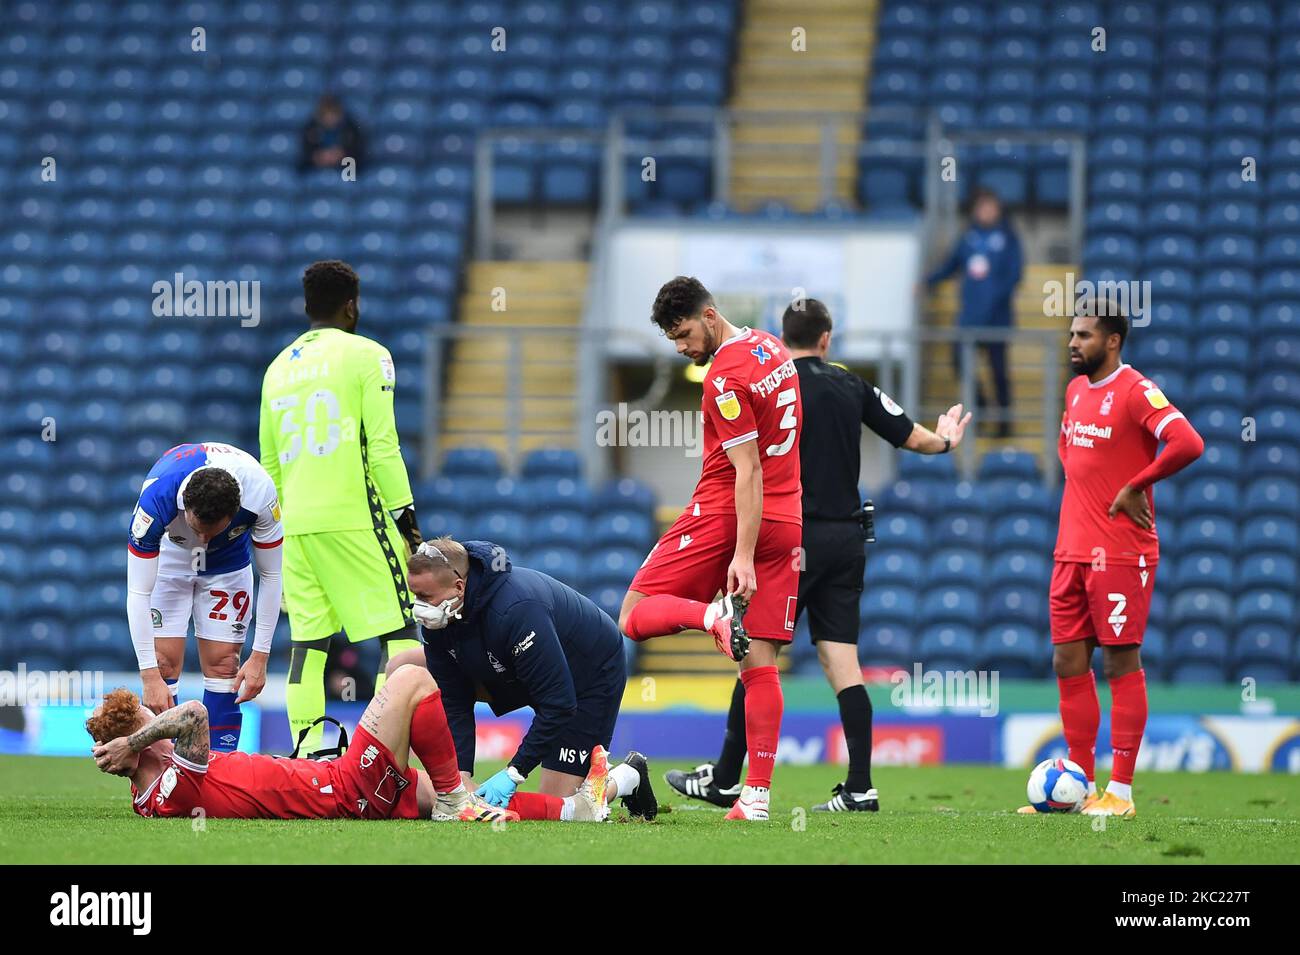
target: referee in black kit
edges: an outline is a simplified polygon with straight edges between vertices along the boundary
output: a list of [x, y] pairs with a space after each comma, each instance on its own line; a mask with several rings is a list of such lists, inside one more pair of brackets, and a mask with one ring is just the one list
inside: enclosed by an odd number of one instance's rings
[[[837, 698], [849, 756], [847, 781], [835, 786], [832, 798], [812, 811], [877, 811], [879, 799], [871, 781], [872, 707], [863, 682], [857, 647], [866, 557], [864, 545], [871, 519], [858, 495], [861, 426], [866, 426], [894, 446], [924, 454], [947, 453], [959, 445], [971, 416], [959, 403], [939, 418], [935, 432], [913, 422], [889, 396], [851, 372], [825, 361], [832, 335], [832, 320], [824, 303], [809, 298], [787, 307], [782, 320], [782, 339], [794, 359], [799, 378], [805, 419], [800, 440], [802, 483], [804, 568], [801, 572], [796, 614], [809, 613], [811, 634], [823, 670]], [[666, 778], [673, 790], [727, 808], [740, 795], [739, 779], [746, 750], [743, 682], [736, 680], [722, 752], [715, 764], [705, 764], [690, 772], [671, 770]]]

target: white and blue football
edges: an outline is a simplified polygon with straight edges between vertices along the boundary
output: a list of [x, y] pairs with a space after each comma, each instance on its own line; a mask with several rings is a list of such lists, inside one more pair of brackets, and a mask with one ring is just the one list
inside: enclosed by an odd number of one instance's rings
[[1028, 780], [1027, 793], [1030, 804], [1040, 813], [1058, 813], [1079, 812], [1088, 793], [1088, 783], [1084, 770], [1071, 760], [1059, 759], [1045, 759], [1033, 769]]

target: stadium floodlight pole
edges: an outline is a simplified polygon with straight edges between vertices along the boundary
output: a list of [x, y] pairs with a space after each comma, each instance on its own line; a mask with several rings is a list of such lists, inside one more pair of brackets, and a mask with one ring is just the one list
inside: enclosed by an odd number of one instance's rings
[[476, 143], [475, 152], [474, 200], [475, 204], [475, 255], [481, 261], [491, 259], [493, 220], [493, 150], [495, 139], [490, 133], [484, 133]]
[[425, 436], [421, 475], [425, 480], [436, 475], [441, 431], [439, 412], [442, 401], [442, 381], [445, 327], [432, 325], [427, 331], [425, 354], [425, 369], [428, 386], [425, 393], [423, 413], [425, 426], [424, 431]]
[[1069, 224], [1071, 247], [1071, 262], [1077, 266], [1081, 264], [1084, 241], [1084, 205], [1086, 198], [1087, 181], [1086, 176], [1086, 150], [1083, 138], [1076, 136], [1071, 139], [1070, 159]]
[[[978, 371], [975, 347], [975, 338], [978, 333], [969, 329], [958, 329], [959, 345], [962, 355], [962, 366], [969, 372], [962, 375], [959, 383], [962, 405], [967, 408], [977, 407], [976, 383]], [[968, 475], [972, 473], [974, 468], [973, 451], [977, 442], [962, 442], [961, 453], [961, 473]]]
[[610, 222], [620, 220], [625, 214], [625, 204], [623, 168], [625, 148], [625, 122], [621, 111], [616, 111], [610, 120], [607, 130], [603, 164], [604, 189], [601, 200], [602, 220]]
[[834, 190], [836, 159], [836, 140], [835, 133], [838, 123], [834, 117], [826, 115], [821, 122], [819, 150], [819, 203], [824, 205], [835, 199]]
[[713, 122], [714, 153], [713, 162], [713, 192], [715, 201], [728, 204], [730, 195], [731, 159], [732, 145], [730, 124], [732, 120], [730, 110], [719, 110], [714, 113]]

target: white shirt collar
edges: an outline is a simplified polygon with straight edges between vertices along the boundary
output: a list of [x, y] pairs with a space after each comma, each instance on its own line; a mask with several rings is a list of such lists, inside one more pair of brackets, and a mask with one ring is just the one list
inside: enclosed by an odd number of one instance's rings
[[1104, 387], [1112, 383], [1122, 371], [1130, 367], [1127, 363], [1122, 363], [1117, 369], [1103, 379], [1096, 382], [1089, 382], [1089, 387], [1094, 389]]
[[742, 341], [748, 341], [752, 334], [752, 329], [746, 327], [741, 333], [725, 341], [715, 350], [715, 354], [723, 348], [735, 342]]

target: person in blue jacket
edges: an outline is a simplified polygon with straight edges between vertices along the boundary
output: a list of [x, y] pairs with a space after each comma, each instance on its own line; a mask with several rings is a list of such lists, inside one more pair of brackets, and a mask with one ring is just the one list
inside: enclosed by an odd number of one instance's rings
[[[415, 599], [413, 613], [420, 625], [424, 662], [439, 687], [463, 777], [471, 784], [475, 757], [475, 701], [484, 700], [497, 716], [525, 707], [533, 708], [533, 721], [507, 767], [485, 781], [476, 791], [491, 805], [510, 805], [519, 784], [540, 765], [539, 792], [560, 802], [574, 796], [585, 780], [595, 748], [610, 746], [627, 679], [623, 640], [616, 623], [589, 599], [542, 572], [514, 566], [503, 548], [486, 540], [461, 542], [443, 536], [423, 543], [408, 561], [408, 580]], [[634, 752], [609, 772], [604, 801], [619, 797], [632, 815], [653, 818], [657, 810], [644, 755]], [[414, 661], [402, 658], [420, 651], [408, 651], [392, 659], [390, 666]]]
[[[1022, 254], [1019, 239], [1005, 219], [1000, 199], [991, 189], [979, 188], [973, 194], [970, 226], [955, 243], [945, 261], [925, 278], [925, 287], [930, 288], [961, 270], [963, 275], [957, 324], [962, 328], [1009, 328], [1012, 324], [1011, 300], [1022, 273]], [[978, 347], [986, 355], [991, 371], [999, 413], [993, 420], [999, 421], [999, 436], [1006, 437], [1010, 432], [1010, 395], [1006, 359], [1007, 345], [1001, 341], [980, 342]], [[959, 380], [964, 373], [961, 347], [954, 343], [954, 362]], [[983, 390], [978, 388], [979, 407], [988, 407]]]

